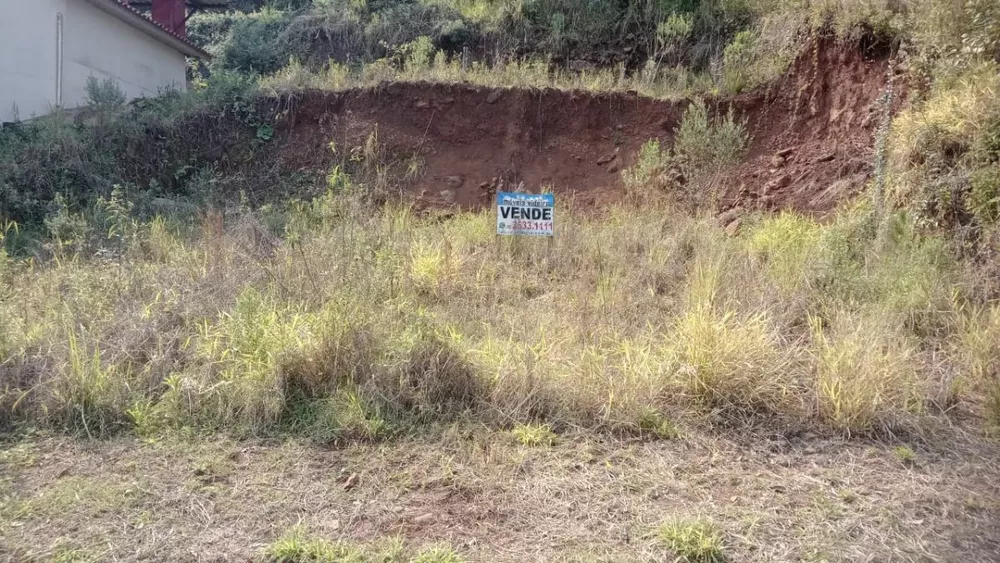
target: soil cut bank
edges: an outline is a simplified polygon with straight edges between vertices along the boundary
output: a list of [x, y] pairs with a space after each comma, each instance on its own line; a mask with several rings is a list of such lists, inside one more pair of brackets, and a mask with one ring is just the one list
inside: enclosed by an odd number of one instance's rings
[[[546, 186], [586, 206], [619, 199], [623, 191], [621, 169], [632, 165], [641, 146], [650, 139], [660, 139], [662, 146], [670, 147], [688, 101], [655, 100], [632, 93], [596, 93], [558, 90], [490, 89], [466, 84], [390, 83], [380, 87], [333, 93], [310, 90], [289, 101], [290, 112], [278, 128], [278, 154], [284, 169], [321, 171], [335, 162], [329, 142], [339, 147], [359, 146], [374, 131], [381, 146], [396, 158], [415, 158], [421, 171], [408, 190], [426, 204], [476, 208], [489, 202], [497, 188], [539, 191]], [[721, 207], [786, 208], [822, 213], [858, 191], [870, 176], [874, 130], [879, 122], [879, 101], [889, 78], [889, 61], [884, 56], [866, 57], [858, 47], [841, 45], [830, 39], [820, 39], [799, 56], [785, 76], [774, 84], [736, 97], [708, 99], [709, 110], [720, 115], [732, 108], [751, 136], [747, 160], [725, 176]]]

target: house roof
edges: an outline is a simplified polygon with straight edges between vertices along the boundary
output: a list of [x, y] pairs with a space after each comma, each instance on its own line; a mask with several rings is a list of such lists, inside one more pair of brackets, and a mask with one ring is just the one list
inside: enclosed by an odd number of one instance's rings
[[[187, 4], [192, 8], [207, 9], [225, 9], [229, 8], [230, 0], [187, 0]], [[130, 4], [132, 5], [146, 7], [152, 4], [152, 0], [131, 0]]]
[[117, 18], [125, 23], [158, 39], [187, 56], [198, 58], [205, 60], [210, 60], [211, 56], [186, 38], [147, 16], [137, 9], [120, 0], [86, 0], [87, 2]]

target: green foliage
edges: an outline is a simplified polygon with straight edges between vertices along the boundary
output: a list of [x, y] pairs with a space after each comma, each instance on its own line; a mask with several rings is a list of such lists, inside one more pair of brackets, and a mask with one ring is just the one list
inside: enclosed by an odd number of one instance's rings
[[330, 397], [292, 403], [289, 423], [292, 430], [301, 431], [317, 439], [325, 441], [372, 441], [388, 437], [390, 430], [387, 421], [379, 415], [378, 410], [374, 405], [375, 401], [367, 401], [360, 396], [357, 391], [344, 388], [337, 391]]
[[988, 56], [1000, 61], [1000, 6], [989, 0], [970, 0], [965, 3], [965, 9], [968, 20], [968, 28], [962, 36], [963, 49], [972, 54]]
[[659, 140], [651, 139], [644, 144], [640, 150], [636, 164], [622, 171], [623, 182], [628, 196], [637, 202], [645, 201], [661, 197], [670, 191], [680, 187], [680, 165], [669, 150], [662, 150]]
[[968, 204], [969, 208], [983, 225], [992, 225], [1000, 219], [1000, 164], [977, 169], [971, 176], [970, 181], [971, 186]]
[[44, 224], [52, 241], [60, 248], [71, 248], [80, 249], [85, 243], [91, 230], [91, 226], [81, 214], [70, 211], [68, 202], [62, 194], [56, 194], [53, 203], [54, 210], [44, 219]]
[[724, 117], [709, 118], [708, 109], [703, 100], [697, 99], [690, 104], [685, 111], [680, 125], [676, 132], [675, 152], [685, 158], [685, 163], [695, 169], [712, 165], [719, 166], [736, 163], [745, 153], [749, 138], [743, 124], [737, 121], [731, 107]]
[[712, 522], [701, 520], [691, 520], [689, 521], [673, 521], [661, 525], [657, 533], [658, 537], [663, 544], [683, 561], [690, 563], [723, 563], [729, 559], [725, 556], [723, 534]]
[[265, 9], [259, 12], [238, 16], [230, 23], [226, 41], [220, 50], [218, 66], [224, 69], [252, 73], [270, 74], [278, 70], [288, 61], [289, 54], [280, 41], [282, 34], [290, 24], [291, 16], [285, 12], [272, 9]]
[[901, 445], [893, 448], [893, 454], [899, 461], [907, 465], [912, 465], [916, 459], [916, 455], [912, 448], [905, 445]]
[[446, 544], [434, 545], [423, 548], [408, 555], [401, 542], [385, 542], [385, 545], [355, 545], [340, 541], [335, 542], [312, 536], [304, 525], [300, 524], [289, 529], [278, 539], [263, 550], [263, 556], [266, 561], [277, 563], [375, 563], [461, 563], [465, 560], [452, 548]]
[[269, 74], [293, 57], [315, 72], [332, 60], [338, 63], [368, 63], [392, 55], [402, 46], [426, 35], [432, 42], [434, 50], [441, 50], [450, 58], [456, 58], [468, 46], [478, 59], [516, 60], [526, 56], [544, 61], [556, 58], [591, 60], [595, 52], [607, 51], [622, 62], [628, 58], [620, 50], [626, 44], [642, 58], [673, 65], [685, 63], [696, 69], [707, 68], [716, 45], [724, 44], [774, 7], [756, 9], [746, 2], [682, 0], [631, 3], [578, 0], [539, 0], [523, 3], [497, 3], [480, 0], [425, 0], [410, 2], [355, 2], [348, 0], [328, 0], [302, 3], [271, 2], [267, 8], [255, 13], [196, 14], [188, 25], [192, 37], [216, 56], [215, 67]]
[[417, 553], [415, 557], [411, 559], [411, 563], [463, 563], [464, 559], [449, 546], [445, 545], [439, 545], [426, 548]]
[[277, 563], [365, 563], [369, 560], [362, 551], [356, 548], [350, 547], [342, 543], [336, 543], [310, 536], [304, 526], [296, 526], [287, 532], [279, 539], [265, 548], [264, 557], [269, 561]]
[[819, 224], [806, 218], [790, 213], [782, 213], [778, 216], [765, 219], [759, 224], [754, 226], [748, 236], [747, 244], [753, 256], [764, 264], [772, 278], [784, 289], [792, 291], [812, 281], [822, 233], [822, 229]]
[[231, 313], [224, 313], [216, 325], [204, 324], [201, 330], [200, 347], [202, 356], [212, 364], [218, 386], [204, 397], [215, 404], [214, 413], [220, 427], [234, 427], [257, 431], [275, 422], [284, 408], [282, 368], [302, 351], [311, 335], [305, 318], [298, 310], [276, 300], [274, 296], [249, 288], [241, 292]]
[[127, 101], [126, 97], [124, 93], [113, 78], [108, 78], [102, 81], [93, 76], [87, 78], [85, 89], [87, 96], [87, 103], [100, 111], [106, 111], [120, 109]]
[[546, 424], [517, 424], [510, 432], [517, 442], [525, 446], [535, 447], [538, 446], [552, 446], [556, 444], [558, 437], [553, 431], [550, 425]]
[[733, 93], [739, 93], [752, 85], [751, 65], [753, 64], [755, 43], [755, 35], [749, 31], [740, 31], [726, 47], [723, 54], [723, 84], [726, 90]]
[[650, 409], [646, 408], [639, 417], [638, 425], [641, 432], [653, 435], [661, 439], [667, 440], [680, 438], [681, 434], [677, 426], [667, 417], [655, 409]]

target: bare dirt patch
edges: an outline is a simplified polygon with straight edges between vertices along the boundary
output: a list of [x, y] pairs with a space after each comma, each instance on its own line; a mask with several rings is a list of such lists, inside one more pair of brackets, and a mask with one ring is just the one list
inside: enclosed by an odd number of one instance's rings
[[413, 548], [445, 541], [469, 561], [662, 561], [674, 558], [654, 536], [658, 525], [673, 519], [711, 519], [724, 532], [726, 553], [734, 561], [996, 561], [1000, 555], [1000, 466], [995, 445], [955, 439], [944, 449], [913, 445], [914, 459], [902, 460], [891, 443], [860, 443], [809, 436], [788, 439], [776, 434], [737, 442], [704, 433], [662, 442], [617, 441], [586, 435], [564, 438], [553, 447], [520, 447], [507, 434], [452, 428], [435, 437], [329, 449], [293, 442], [275, 443], [216, 441], [144, 443], [125, 438], [95, 443], [65, 438], [30, 438], [5, 445], [0, 470], [0, 560], [50, 560], [70, 553], [102, 560], [241, 561], [258, 557], [263, 547], [299, 522], [319, 538], [364, 543], [395, 536]]
[[[278, 131], [279, 157], [293, 170], [318, 170], [334, 163], [330, 142], [341, 148], [359, 146], [374, 130], [391, 155], [418, 158], [422, 169], [410, 192], [426, 204], [478, 207], [489, 201], [497, 188], [524, 188], [534, 192], [546, 187], [571, 196], [581, 204], [596, 204], [621, 198], [623, 186], [620, 171], [634, 163], [639, 148], [650, 139], [658, 139], [669, 148], [688, 102], [655, 100], [632, 93], [596, 93], [555, 90], [491, 89], [467, 84], [392, 83], [380, 87], [335, 93], [311, 91], [287, 100], [288, 117]], [[794, 208], [801, 211], [826, 212], [858, 190], [870, 176], [873, 132], [877, 124], [876, 103], [887, 83], [889, 63], [886, 58], [866, 59], [858, 48], [820, 38], [796, 60], [787, 76], [775, 84], [737, 97], [709, 99], [710, 112], [723, 115], [732, 107], [751, 135], [748, 159], [723, 183], [729, 187], [722, 199], [722, 207]]]

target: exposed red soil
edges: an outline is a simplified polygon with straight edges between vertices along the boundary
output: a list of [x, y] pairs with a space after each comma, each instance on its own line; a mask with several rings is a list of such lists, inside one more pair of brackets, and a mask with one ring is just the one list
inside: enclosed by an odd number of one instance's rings
[[[653, 137], [670, 147], [688, 101], [655, 100], [632, 93], [596, 93], [555, 90], [491, 89], [465, 84], [392, 83], [378, 88], [333, 93], [311, 92], [298, 96], [279, 130], [284, 165], [309, 170], [331, 165], [336, 158], [328, 148], [331, 141], [341, 148], [361, 145], [369, 134], [377, 130], [380, 145], [397, 157], [419, 156], [423, 174], [413, 182], [412, 194], [429, 204], [477, 207], [488, 203], [496, 187], [539, 191], [544, 185], [585, 205], [617, 200], [623, 192], [620, 170], [632, 164], [641, 146]], [[728, 176], [721, 207], [791, 208], [821, 214], [858, 190], [870, 176], [874, 130], [877, 125], [876, 102], [886, 86], [889, 65], [887, 58], [866, 59], [858, 48], [840, 45], [831, 39], [819, 39], [800, 55], [784, 78], [771, 86], [734, 97], [709, 100], [711, 110], [722, 113], [732, 107], [752, 136], [747, 160]]]

